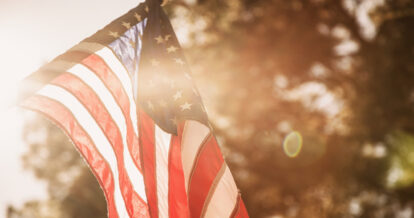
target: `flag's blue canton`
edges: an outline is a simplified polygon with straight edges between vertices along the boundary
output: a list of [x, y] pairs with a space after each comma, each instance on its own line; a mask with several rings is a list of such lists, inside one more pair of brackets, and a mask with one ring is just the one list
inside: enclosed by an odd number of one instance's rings
[[142, 37], [147, 21], [145, 18], [143, 21], [134, 26], [127, 30], [124, 34], [116, 40], [109, 44], [109, 47], [113, 50], [116, 55], [126, 68], [130, 75], [130, 77], [133, 83], [134, 93], [134, 97], [137, 98], [137, 92], [138, 76], [139, 64], [141, 55], [142, 43], [141, 37]]

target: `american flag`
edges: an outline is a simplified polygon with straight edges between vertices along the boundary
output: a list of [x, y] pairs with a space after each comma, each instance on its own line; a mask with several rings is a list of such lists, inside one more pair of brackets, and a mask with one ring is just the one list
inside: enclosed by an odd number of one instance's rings
[[199, 94], [193, 83], [177, 39], [166, 15], [163, 11], [158, 0], [148, 0], [130, 11], [44, 66], [27, 78], [24, 82], [25, 92], [21, 106], [41, 113], [51, 120], [65, 132], [88, 164], [102, 187], [107, 203], [108, 217], [112, 218], [121, 217], [249, 217], [231, 173], [222, 156], [220, 149], [212, 132]]

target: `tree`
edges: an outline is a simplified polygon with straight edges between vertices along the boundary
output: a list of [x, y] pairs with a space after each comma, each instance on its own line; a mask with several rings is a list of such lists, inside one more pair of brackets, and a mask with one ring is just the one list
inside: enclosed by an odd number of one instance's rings
[[23, 133], [23, 138], [29, 145], [29, 150], [22, 158], [23, 164], [25, 168], [33, 171], [37, 178], [48, 181], [48, 192], [49, 198], [44, 201], [33, 201], [27, 202], [19, 209], [10, 206], [7, 213], [9, 218], [72, 218], [95, 217], [106, 217], [106, 205], [104, 196], [97, 181], [84, 162], [80, 155], [75, 149], [63, 132], [49, 121], [38, 115], [31, 113], [33, 118], [26, 124]]
[[[188, 58], [193, 69], [193, 75], [202, 95], [215, 132], [224, 150], [225, 155], [239, 186], [251, 217], [266, 217], [279, 215], [285, 217], [410, 217], [413, 209], [414, 178], [410, 177], [414, 164], [410, 158], [413, 153], [413, 99], [414, 67], [412, 60], [414, 53], [414, 3], [406, 0], [387, 1], [368, 10], [371, 1], [306, 0], [302, 1], [264, 0], [199, 0], [173, 2], [166, 9], [173, 18], [173, 23], [178, 24], [183, 20], [188, 24], [188, 40], [183, 40]], [[294, 159], [286, 155], [286, 149], [283, 145], [285, 136], [296, 130], [302, 139], [302, 148]], [[52, 185], [57, 172], [39, 167], [39, 174], [45, 173]], [[88, 180], [78, 180], [71, 184], [74, 191], [83, 189], [80, 183]], [[49, 159], [44, 159], [38, 163], [34, 160], [29, 166], [48, 163]], [[73, 160], [72, 165], [81, 166], [80, 161]], [[37, 153], [27, 155], [39, 160]], [[374, 23], [362, 22], [364, 17]], [[63, 201], [58, 201], [57, 205], [64, 206]], [[177, 30], [184, 27], [176, 25]], [[370, 25], [374, 28], [368, 33]], [[86, 199], [76, 195], [82, 201]]]

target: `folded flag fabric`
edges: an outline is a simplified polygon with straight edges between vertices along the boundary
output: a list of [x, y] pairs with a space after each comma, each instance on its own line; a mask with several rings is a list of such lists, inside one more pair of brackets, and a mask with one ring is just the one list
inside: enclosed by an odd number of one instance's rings
[[44, 66], [23, 81], [23, 90], [20, 104], [24, 107], [41, 113], [51, 120], [65, 132], [88, 164], [102, 188], [107, 202], [109, 218], [124, 217], [249, 217], [231, 173], [222, 156], [220, 149], [208, 123], [208, 119], [198, 91], [194, 84], [179, 44], [168, 18], [161, 7], [159, 0], [148, 0], [130, 11]]

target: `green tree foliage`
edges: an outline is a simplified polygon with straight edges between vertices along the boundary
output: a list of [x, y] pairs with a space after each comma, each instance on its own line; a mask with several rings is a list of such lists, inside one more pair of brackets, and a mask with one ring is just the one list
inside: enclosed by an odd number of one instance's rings
[[[381, 4], [373, 5], [375, 1], [359, 0], [232, 0], [222, 1], [214, 0], [182, 1], [176, 0], [167, 6], [192, 67], [193, 75], [203, 97], [213, 126], [242, 194], [251, 217], [410, 217], [414, 215], [414, 180], [413, 176], [414, 144], [413, 108], [414, 98], [414, 2], [407, 0], [385, 1]], [[64, 212], [83, 211], [70, 217], [95, 217], [104, 216], [105, 212], [102, 194], [71, 146], [57, 141], [65, 137], [49, 131], [46, 143], [30, 145], [31, 151], [24, 158], [28, 168], [33, 169], [39, 177], [49, 181], [51, 200], [50, 207]], [[295, 131], [301, 134], [302, 148], [295, 158], [287, 156], [282, 145], [285, 136]], [[31, 202], [22, 209], [9, 214], [23, 214], [27, 211], [34, 211], [42, 202]], [[73, 168], [76, 174], [70, 182], [60, 181], [59, 174], [71, 174]], [[43, 150], [50, 152], [50, 156], [44, 157]], [[61, 159], [66, 160], [60, 164], [54, 164]], [[65, 152], [71, 155], [63, 158]]]

